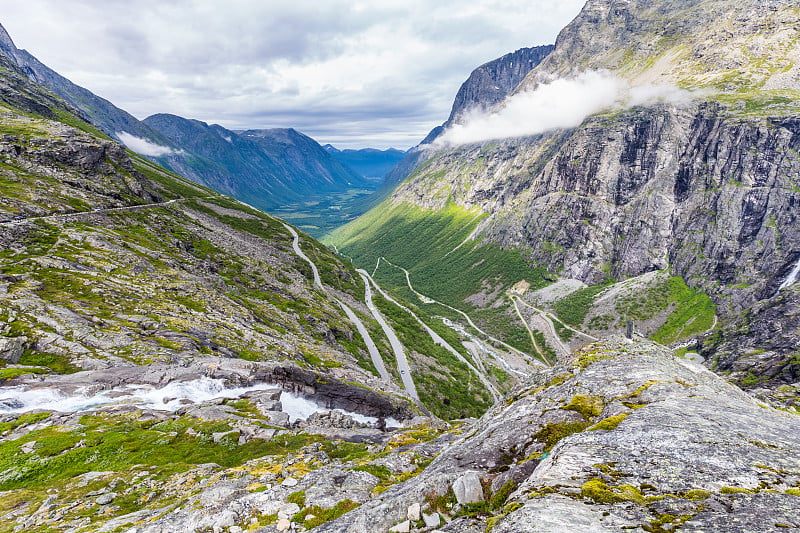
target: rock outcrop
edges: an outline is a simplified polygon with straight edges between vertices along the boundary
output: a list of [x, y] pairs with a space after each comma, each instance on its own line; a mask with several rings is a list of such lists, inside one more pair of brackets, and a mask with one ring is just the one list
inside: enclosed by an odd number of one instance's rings
[[406, 509], [414, 502], [423, 502], [423, 512], [434, 505], [451, 519], [472, 512], [470, 506], [459, 504], [447, 488], [459, 491], [465, 477], [474, 475], [482, 480], [488, 504], [477, 514], [482, 525], [493, 524], [492, 531], [529, 532], [659, 530], [773, 531], [800, 527], [800, 416], [767, 407], [692, 361], [675, 358], [660, 345], [616, 339], [584, 347], [570, 364], [555, 368], [540, 379], [541, 383], [522, 390], [486, 414], [461, 439], [445, 449], [419, 476], [386, 492], [343, 517], [319, 528], [325, 532], [383, 531], [406, 519]]
[[555, 47], [551, 45], [523, 48], [486, 63], [475, 69], [461, 86], [455, 97], [450, 116], [443, 126], [445, 128], [454, 123], [460, 123], [468, 113], [486, 111], [502, 101], [524, 80], [528, 73], [540, 64]]

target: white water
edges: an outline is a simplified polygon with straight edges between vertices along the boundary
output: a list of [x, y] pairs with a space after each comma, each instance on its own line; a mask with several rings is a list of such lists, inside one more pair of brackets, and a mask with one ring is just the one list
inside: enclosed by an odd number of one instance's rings
[[800, 277], [800, 261], [799, 259], [794, 268], [790, 273], [786, 279], [779, 288], [778, 290], [784, 289], [797, 282]]
[[[222, 380], [203, 377], [196, 380], [171, 383], [159, 389], [148, 385], [135, 385], [123, 386], [93, 394], [84, 389], [78, 389], [73, 395], [66, 395], [56, 388], [15, 386], [0, 389], [0, 414], [47, 410], [59, 412], [81, 412], [103, 406], [130, 405], [142, 408], [175, 412], [188, 404], [198, 404], [221, 398], [237, 398], [250, 391], [280, 389], [278, 385], [266, 383], [257, 384], [250, 387], [226, 388]], [[298, 420], [305, 420], [314, 413], [328, 411], [316, 403], [300, 396], [283, 391], [280, 397], [283, 412], [287, 413], [291, 422]], [[351, 417], [357, 422], [375, 425], [377, 418], [339, 409], [334, 409]], [[386, 420], [387, 427], [400, 427], [401, 423], [391, 418]]]

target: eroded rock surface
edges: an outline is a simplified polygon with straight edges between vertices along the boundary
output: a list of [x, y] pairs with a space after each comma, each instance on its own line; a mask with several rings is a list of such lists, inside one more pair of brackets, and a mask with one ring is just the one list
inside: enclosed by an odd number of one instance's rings
[[[486, 486], [488, 500], [505, 490], [511, 493], [489, 505], [495, 532], [616, 531], [653, 531], [656, 526], [669, 530], [680, 525], [683, 531], [782, 531], [800, 526], [800, 416], [768, 407], [695, 363], [675, 357], [659, 344], [618, 339], [585, 347], [570, 364], [556, 368], [541, 378], [541, 384], [527, 388], [486, 414], [471, 431], [441, 453], [422, 474], [319, 529], [328, 532], [383, 531], [406, 519], [406, 508], [426, 494], [441, 494], [467, 471], [476, 471]], [[466, 510], [451, 498], [451, 518]]]

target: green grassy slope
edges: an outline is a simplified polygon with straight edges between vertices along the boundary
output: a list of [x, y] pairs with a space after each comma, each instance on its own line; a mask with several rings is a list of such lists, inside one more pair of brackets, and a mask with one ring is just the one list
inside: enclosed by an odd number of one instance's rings
[[[329, 234], [322, 241], [334, 245], [344, 255], [351, 258], [356, 265], [372, 271], [381, 257], [396, 265], [407, 269], [415, 289], [428, 296], [470, 313], [475, 313], [481, 325], [503, 336], [520, 349], [530, 352], [531, 347], [521, 323], [516, 325], [504, 292], [524, 278], [534, 289], [548, 284], [545, 270], [531, 267], [523, 258], [521, 250], [506, 250], [491, 244], [467, 239], [484, 216], [476, 211], [470, 211], [451, 204], [442, 210], [429, 211], [407, 203], [393, 204], [387, 200], [357, 220]], [[425, 308], [407, 288], [406, 280], [402, 271], [383, 262], [374, 275], [381, 283], [393, 288]], [[429, 312], [450, 315], [442, 306], [431, 306]]]

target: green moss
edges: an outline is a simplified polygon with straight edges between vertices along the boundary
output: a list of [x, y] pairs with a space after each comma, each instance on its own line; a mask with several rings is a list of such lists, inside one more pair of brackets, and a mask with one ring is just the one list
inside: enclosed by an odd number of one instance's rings
[[711, 492], [705, 490], [697, 489], [692, 489], [682, 494], [682, 497], [686, 499], [695, 501], [700, 500], [705, 500], [711, 496]]
[[624, 420], [629, 416], [629, 413], [623, 413], [618, 415], [617, 415], [606, 418], [602, 420], [595, 425], [588, 429], [590, 431], [604, 430], [609, 431], [614, 429]]
[[490, 511], [496, 511], [505, 505], [505, 503], [508, 498], [517, 488], [517, 483], [511, 479], [503, 485], [500, 489], [492, 495], [488, 502], [488, 507]]
[[47, 373], [47, 370], [41, 368], [35, 367], [27, 367], [23, 368], [15, 367], [10, 368], [0, 368], [0, 381], [7, 381], [20, 376], [28, 374], [40, 374]]
[[306, 496], [305, 491], [302, 490], [291, 493], [287, 498], [287, 503], [294, 503], [301, 507], [304, 507], [306, 500]]
[[657, 383], [663, 382], [659, 380], [650, 380], [645, 383], [630, 393], [619, 398], [619, 400], [630, 399], [635, 399], [639, 397], [639, 395], [645, 391], [649, 388]]
[[785, 491], [785, 494], [791, 495], [795, 496], [800, 497], [800, 489], [796, 488], [790, 488]]
[[736, 487], [724, 486], [718, 491], [722, 494], [750, 494], [758, 492], [758, 489], [749, 489], [740, 487]]
[[[93, 471], [127, 472], [133, 465], [151, 465], [168, 472], [184, 471], [197, 464], [216, 463], [224, 467], [238, 466], [251, 459], [271, 455], [282, 455], [323, 439], [318, 436], [301, 434], [277, 436], [268, 441], [254, 440], [240, 446], [234, 441], [213, 443], [211, 433], [231, 430], [227, 424], [206, 422], [187, 417], [155, 424], [151, 421], [138, 421], [139, 412], [132, 412], [121, 415], [83, 416], [77, 429], [50, 427], [28, 433], [25, 437], [11, 442], [0, 442], [0, 471], [4, 473], [0, 480], [0, 491], [24, 487], [33, 488]], [[33, 454], [21, 454], [19, 448], [28, 441], [36, 441]], [[337, 441], [326, 441], [325, 445], [335, 449]], [[186, 432], [191, 427], [195, 432]]]
[[560, 409], [575, 411], [582, 415], [586, 420], [590, 420], [595, 417], [599, 416], [604, 407], [603, 398], [595, 396], [577, 395], [572, 398], [569, 404], [565, 405]]
[[617, 354], [617, 352], [605, 350], [602, 345], [592, 344], [580, 349], [577, 353], [577, 364], [579, 368], [584, 369], [593, 363], [599, 361], [614, 358]]
[[28, 425], [40, 422], [50, 417], [52, 413], [46, 412], [41, 412], [37, 413], [25, 413], [20, 415], [15, 421], [0, 423], [0, 435], [26, 425]]
[[70, 359], [66, 356], [56, 354], [52, 354], [27, 350], [20, 359], [20, 364], [33, 366], [37, 366], [50, 368], [54, 372], [60, 374], [70, 374], [79, 371], [80, 367], [73, 365]]
[[366, 464], [368, 465], [361, 465], [354, 468], [351, 470], [358, 471], [362, 471], [367, 472], [377, 477], [381, 482], [381, 483], [385, 483], [389, 481], [394, 477], [394, 473], [388, 468], [386, 466], [380, 465]]
[[549, 451], [557, 443], [562, 439], [570, 435], [583, 431], [589, 426], [589, 422], [560, 422], [547, 424], [540, 429], [533, 437], [536, 440], [545, 445], [545, 451]]
[[452, 508], [456, 505], [457, 501], [454, 492], [449, 487], [447, 491], [441, 494], [435, 491], [431, 491], [424, 494], [424, 499], [428, 506], [432, 511], [449, 515], [452, 513]]
[[[339, 502], [332, 508], [324, 508], [316, 505], [305, 508], [300, 511], [293, 516], [292, 521], [300, 523], [307, 529], [312, 529], [337, 518], [349, 511], [358, 507], [359, 504], [348, 499]], [[314, 517], [308, 520], [304, 519], [310, 514]]]
[[622, 485], [610, 487], [599, 478], [595, 478], [584, 483], [581, 489], [581, 493], [584, 498], [588, 498], [598, 503], [609, 504], [625, 502], [634, 502], [640, 505], [645, 505], [645, 500], [639, 489], [631, 485]]

